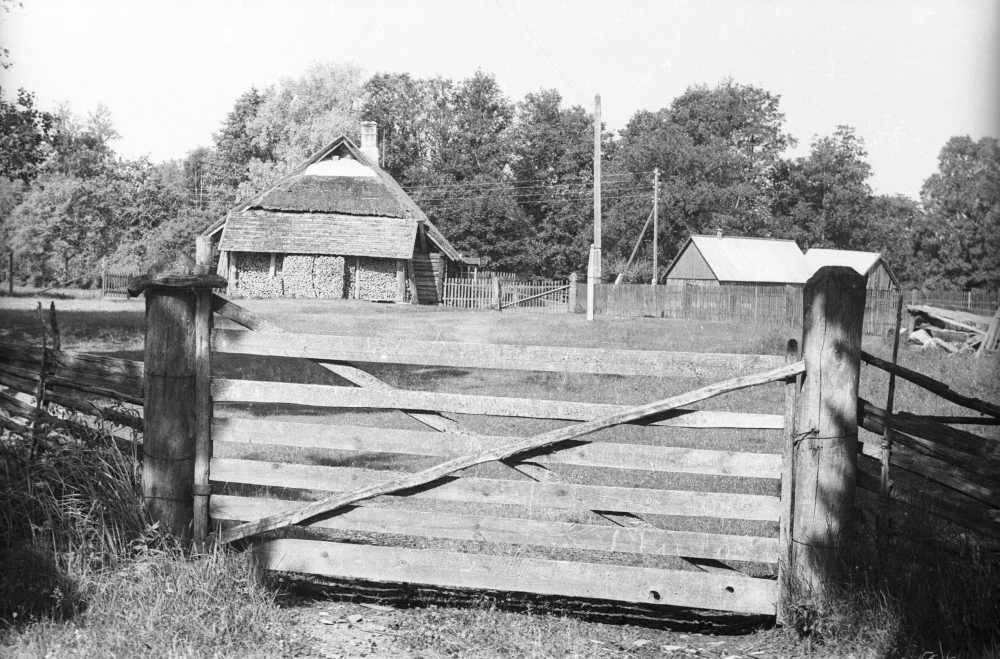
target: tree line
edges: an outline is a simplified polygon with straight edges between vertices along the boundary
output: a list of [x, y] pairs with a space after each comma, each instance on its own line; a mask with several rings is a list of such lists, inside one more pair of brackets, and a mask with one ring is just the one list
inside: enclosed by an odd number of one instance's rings
[[[460, 250], [479, 255], [490, 267], [558, 277], [584, 270], [592, 234], [593, 122], [587, 108], [565, 105], [557, 89], [541, 89], [515, 101], [506, 96], [493, 76], [481, 71], [461, 81], [384, 72], [366, 79], [355, 66], [315, 65], [300, 76], [285, 79], [265, 89], [251, 88], [238, 97], [209, 145], [190, 152], [185, 159], [158, 163], [122, 158], [110, 146], [117, 136], [107, 111], [99, 109], [82, 121], [64, 107], [52, 112], [40, 110], [28, 91], [1, 102], [0, 237], [15, 253], [23, 275], [44, 283], [96, 276], [100, 266], [141, 269], [192, 251], [193, 237], [239, 201], [258, 192], [341, 133], [356, 139], [363, 119], [378, 122], [381, 167], [391, 173]], [[652, 207], [652, 176], [658, 169], [661, 185], [659, 215], [660, 272], [690, 233], [723, 233], [795, 239], [802, 246], [881, 251], [902, 281], [934, 287], [1000, 287], [1000, 149], [996, 138], [953, 137], [942, 147], [937, 168], [925, 181], [918, 199], [874, 194], [869, 184], [872, 173], [863, 141], [849, 125], [813, 139], [805, 156], [785, 157], [797, 140], [786, 132], [779, 96], [758, 87], [729, 80], [713, 86], [692, 86], [657, 111], [637, 111], [620, 132], [602, 131], [605, 274], [621, 272]], [[648, 234], [627, 277], [647, 281], [652, 275], [651, 241]]]

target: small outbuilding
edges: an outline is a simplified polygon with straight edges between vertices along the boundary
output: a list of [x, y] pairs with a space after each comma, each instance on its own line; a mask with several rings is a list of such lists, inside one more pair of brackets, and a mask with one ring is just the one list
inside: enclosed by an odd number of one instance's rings
[[343, 135], [249, 202], [240, 205], [205, 231], [219, 252], [218, 272], [229, 280], [229, 292], [252, 297], [298, 297], [406, 301], [432, 305], [440, 302], [443, 279], [450, 264], [457, 269], [468, 265], [460, 252], [450, 243], [392, 177], [379, 167], [375, 123], [363, 122], [361, 149]]
[[809, 275], [801, 250], [793, 240], [724, 236], [720, 233], [715, 235], [691, 235], [666, 270], [665, 278], [667, 286], [695, 285], [701, 287], [717, 287], [723, 284], [750, 284], [762, 286], [804, 285]]
[[810, 248], [804, 255], [810, 276], [820, 268], [826, 266], [839, 266], [850, 267], [867, 279], [867, 291], [881, 291], [898, 290], [898, 282], [879, 252], [874, 252], [818, 248]]

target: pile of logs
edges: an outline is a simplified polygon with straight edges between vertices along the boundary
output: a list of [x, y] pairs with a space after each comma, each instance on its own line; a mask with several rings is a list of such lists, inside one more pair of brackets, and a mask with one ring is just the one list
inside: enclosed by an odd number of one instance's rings
[[998, 329], [1000, 322], [1000, 309], [991, 317], [925, 305], [907, 305], [906, 309], [909, 314], [908, 342], [923, 348], [944, 350], [949, 353], [983, 352], [997, 349]]

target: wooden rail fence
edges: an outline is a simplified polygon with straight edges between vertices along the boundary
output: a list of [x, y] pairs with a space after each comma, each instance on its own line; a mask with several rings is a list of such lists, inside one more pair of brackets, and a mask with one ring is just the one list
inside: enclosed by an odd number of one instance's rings
[[[865, 295], [863, 278], [845, 268], [824, 268], [806, 285], [802, 361], [793, 346], [785, 356], [469, 344], [289, 332], [210, 292], [226, 283], [213, 274], [132, 281], [132, 292], [147, 295], [146, 364], [60, 350], [54, 313], [43, 346], [0, 345], [0, 426], [29, 438], [38, 424], [79, 423], [65, 410], [144, 430], [143, 486], [149, 513], [169, 531], [197, 542], [249, 542], [266, 568], [366, 582], [402, 582], [433, 587], [500, 591], [680, 607], [782, 615], [784, 570], [791, 570], [819, 596], [839, 578], [832, 548], [852, 522], [855, 481], [861, 498], [875, 502], [880, 519], [890, 520], [892, 510], [915, 506], [988, 537], [1000, 538], [1000, 447], [965, 428], [1000, 424], [1000, 406], [955, 392], [947, 385], [860, 351]], [[363, 369], [380, 364], [652, 378], [687, 378], [714, 383], [642, 405], [398, 389]], [[972, 410], [969, 416], [928, 416], [894, 412], [857, 397], [861, 361]], [[301, 359], [344, 380], [349, 386], [226, 378], [211, 369], [214, 355]], [[722, 394], [760, 386], [781, 386], [785, 404], [774, 411], [691, 408]], [[701, 447], [671, 441], [680, 428], [710, 436], [723, 432], [749, 433], [782, 449], [769, 452]], [[858, 427], [883, 438], [858, 444]], [[518, 419], [547, 420], [544, 433]], [[708, 482], [692, 488], [677, 481], [702, 477]], [[708, 525], [677, 526], [682, 519], [707, 520]], [[144, 405], [142, 418], [128, 406]], [[213, 329], [213, 317], [228, 324]]]
[[[819, 552], [850, 519], [819, 504], [841, 496], [818, 476], [823, 468], [800, 456], [792, 493], [793, 428], [810, 423], [808, 410], [830, 406], [845, 412], [836, 418], [850, 426], [857, 393], [823, 385], [829, 359], [843, 360], [844, 352], [826, 352], [818, 336], [860, 337], [836, 313], [859, 315], [864, 293], [860, 278], [845, 270], [817, 280], [802, 362], [788, 356], [708, 354], [469, 344], [284, 332], [209, 291], [221, 283], [214, 274], [137, 282], [147, 297], [147, 355], [155, 356], [156, 368], [146, 365], [146, 450], [186, 466], [183, 474], [160, 467], [172, 482], [149, 485], [165, 527], [204, 543], [211, 528], [221, 542], [252, 541], [262, 564], [271, 569], [366, 581], [400, 581], [437, 587], [503, 591], [767, 614], [778, 612], [780, 592], [774, 571], [795, 565], [819, 588], [824, 583], [801, 553]], [[368, 364], [514, 370], [721, 381], [658, 401], [636, 406], [551, 398], [476, 395], [397, 389], [362, 369]], [[212, 375], [211, 362], [214, 354], [307, 360], [347, 380], [352, 386], [252, 380]], [[771, 437], [781, 452], [712, 449], [670, 444], [676, 428], [701, 429], [707, 436], [727, 428]], [[689, 407], [725, 393], [772, 383], [784, 388], [784, 408], [770, 412]], [[549, 420], [554, 429], [534, 434], [515, 421], [486, 425], [503, 432], [479, 433], [473, 428], [495, 418]], [[334, 410], [395, 411], [396, 416], [367, 416], [368, 424], [341, 420]], [[677, 487], [676, 474], [712, 477], [700, 490]], [[328, 417], [322, 426], [294, 416], [304, 406]], [[712, 520], [695, 532], [668, 521], [681, 518]], [[212, 312], [247, 329], [212, 328]], [[851, 428], [828, 428], [816, 420], [820, 432], [856, 437]], [[751, 571], [739, 563], [706, 566], [705, 561], [749, 562]], [[804, 547], [793, 557], [792, 536]], [[629, 433], [606, 432], [628, 424]]]
[[54, 303], [51, 304], [42, 345], [29, 345], [6, 342], [0, 344], [0, 409], [5, 413], [0, 418], [0, 427], [14, 434], [29, 438], [49, 426], [86, 434], [95, 422], [100, 421], [136, 431], [143, 431], [144, 425], [141, 410], [144, 399], [144, 364], [140, 362], [94, 354], [61, 350]]
[[968, 430], [954, 426], [984, 427], [1000, 425], [1000, 405], [960, 394], [941, 382], [863, 352], [862, 357], [865, 363], [894, 377], [904, 379], [976, 414], [964, 416], [935, 416], [888, 411], [866, 400], [859, 400], [859, 426], [877, 436], [863, 444], [863, 453], [858, 458], [860, 492], [883, 522], [879, 528], [886, 533], [895, 512], [927, 513], [974, 531], [985, 537], [1000, 541], [1000, 444]]

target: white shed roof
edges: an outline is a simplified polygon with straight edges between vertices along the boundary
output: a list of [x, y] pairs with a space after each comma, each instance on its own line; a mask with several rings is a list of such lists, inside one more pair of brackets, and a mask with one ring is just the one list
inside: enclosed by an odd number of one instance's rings
[[795, 284], [804, 284], [811, 274], [800, 249], [793, 240], [695, 235], [690, 239], [720, 282], [788, 283]]
[[810, 277], [821, 267], [828, 266], [842, 266], [852, 268], [862, 276], [868, 276], [881, 260], [881, 255], [876, 252], [815, 248], [811, 248], [804, 254]]

